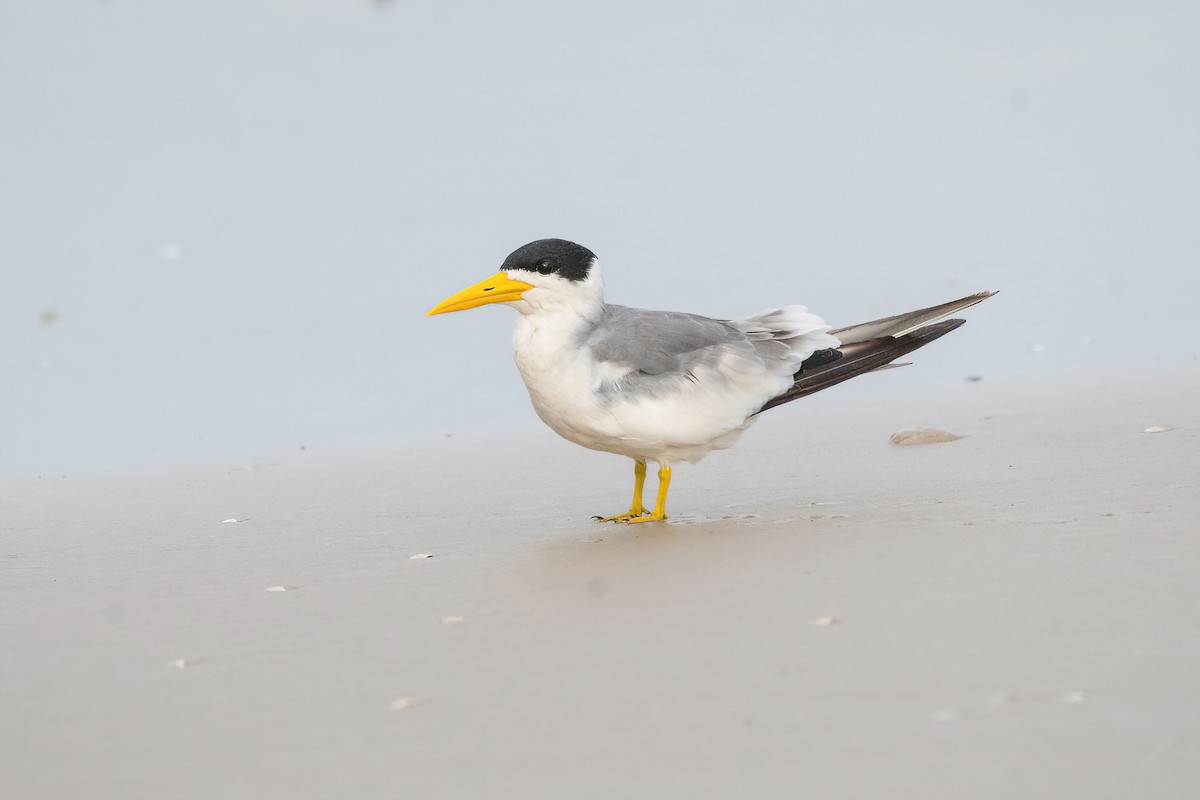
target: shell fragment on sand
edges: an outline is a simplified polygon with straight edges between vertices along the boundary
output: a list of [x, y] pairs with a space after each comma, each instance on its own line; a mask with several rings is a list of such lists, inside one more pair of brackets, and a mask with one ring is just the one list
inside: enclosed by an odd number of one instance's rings
[[1165, 428], [1161, 426], [1152, 426], [1143, 430], [1143, 433], [1158, 433], [1165, 432]]
[[913, 429], [904, 429], [893, 434], [889, 440], [892, 445], [907, 446], [942, 443], [960, 440], [965, 437], [937, 428], [917, 428]]
[[288, 587], [280, 585], [276, 586], [269, 587], [263, 590], [265, 592], [284, 592], [288, 591]]
[[424, 553], [420, 553], [409, 556], [409, 560], [418, 560], [432, 558], [434, 554]]

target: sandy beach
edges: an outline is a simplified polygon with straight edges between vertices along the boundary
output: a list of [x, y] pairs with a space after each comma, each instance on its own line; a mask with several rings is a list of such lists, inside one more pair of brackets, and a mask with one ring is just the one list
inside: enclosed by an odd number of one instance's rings
[[[1200, 786], [1200, 538], [1200, 405], [1200, 369], [1194, 363], [1133, 373], [1026, 374], [857, 396], [841, 387], [780, 410], [751, 430], [736, 448], [676, 473], [668, 524], [612, 528], [588, 520], [627, 503], [628, 462], [561, 443], [550, 434], [506, 442], [463, 441], [331, 454], [298, 451], [251, 464], [207, 464], [166, 471], [56, 475], [6, 483], [0, 549], [0, 795], [8, 798], [657, 797], [1191, 798]], [[922, 425], [964, 436], [948, 443], [903, 447], [888, 443], [892, 433]]]

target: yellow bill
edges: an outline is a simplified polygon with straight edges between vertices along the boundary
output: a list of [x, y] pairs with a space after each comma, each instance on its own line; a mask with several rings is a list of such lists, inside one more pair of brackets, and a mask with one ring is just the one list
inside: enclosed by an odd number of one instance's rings
[[427, 316], [464, 310], [488, 304], [514, 301], [520, 298], [523, 292], [533, 288], [530, 284], [509, 278], [505, 272], [501, 271], [492, 276], [448, 297], [428, 311]]

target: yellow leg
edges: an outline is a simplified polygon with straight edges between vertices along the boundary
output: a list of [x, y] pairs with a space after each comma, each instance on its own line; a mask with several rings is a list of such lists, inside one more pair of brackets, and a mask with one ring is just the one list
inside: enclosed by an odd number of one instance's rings
[[624, 521], [630, 523], [635, 523], [666, 520], [665, 506], [671, 478], [671, 469], [669, 465], [663, 463], [658, 471], [659, 485], [654, 510], [650, 515], [633, 518]]
[[633, 498], [631, 504], [630, 515], [639, 516], [648, 512], [643, 505], [643, 492], [647, 469], [645, 460], [635, 460], [635, 484]]
[[635, 476], [635, 484], [633, 498], [629, 512], [606, 517], [594, 517], [598, 522], [627, 522], [648, 513], [643, 504], [643, 492], [646, 475], [646, 462], [642, 460], [635, 460], [634, 472]]
[[646, 475], [646, 462], [636, 458], [634, 470], [635, 480], [634, 494], [630, 509], [627, 513], [604, 517], [594, 517], [598, 521], [626, 522], [633, 518], [649, 513], [643, 504], [643, 492]]

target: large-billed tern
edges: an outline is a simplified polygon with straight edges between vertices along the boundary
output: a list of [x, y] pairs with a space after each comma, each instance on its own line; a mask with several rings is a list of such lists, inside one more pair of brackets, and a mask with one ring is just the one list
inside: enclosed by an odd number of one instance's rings
[[[538, 416], [559, 435], [584, 447], [628, 456], [635, 461], [634, 495], [629, 512], [596, 519], [624, 523], [664, 520], [672, 463], [697, 461], [713, 450], [727, 448], [766, 410], [877, 369], [959, 327], [965, 320], [943, 318], [992, 296], [988, 291], [917, 311], [834, 330], [820, 317], [797, 305], [776, 308], [739, 320], [718, 320], [692, 314], [638, 309], [604, 303], [600, 263], [589, 249], [563, 239], [545, 239], [529, 243], [512, 252], [494, 275], [445, 299], [428, 312], [431, 316], [500, 302], [519, 311], [513, 342], [514, 358]], [[658, 464], [659, 487], [652, 512], [643, 506], [643, 490], [648, 460]]]

